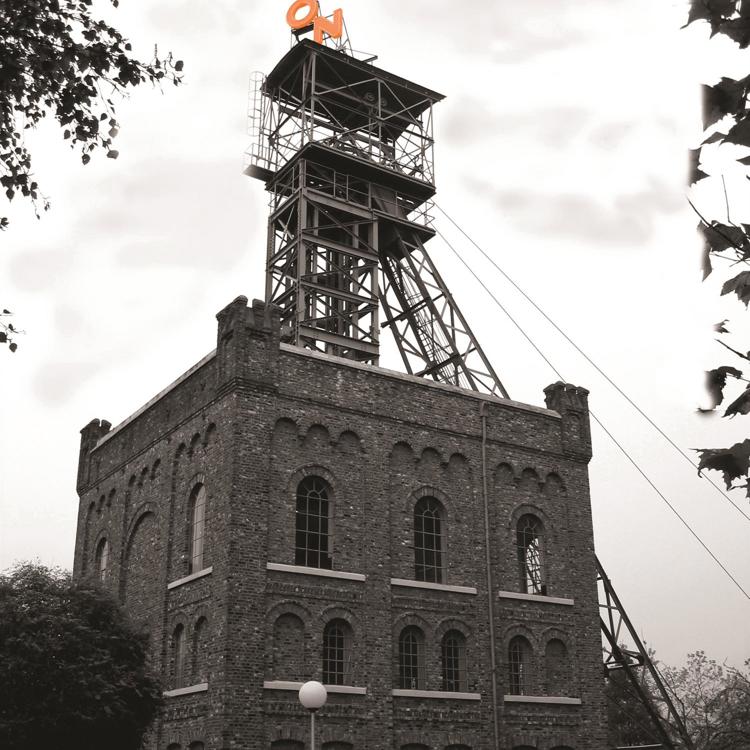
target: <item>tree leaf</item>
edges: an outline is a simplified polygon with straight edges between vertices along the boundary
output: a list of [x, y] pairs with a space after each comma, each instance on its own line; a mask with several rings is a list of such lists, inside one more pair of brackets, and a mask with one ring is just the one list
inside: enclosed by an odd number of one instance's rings
[[691, 5], [686, 26], [697, 20], [709, 20], [711, 17], [711, 11], [702, 0], [690, 0]]
[[705, 386], [710, 398], [712, 410], [723, 402], [723, 390], [726, 385], [727, 376], [742, 377], [742, 371], [730, 366], [723, 366], [706, 372]]
[[739, 397], [728, 406], [723, 416], [726, 417], [732, 417], [738, 415], [745, 415], [750, 413], [750, 387], [747, 387]]
[[729, 333], [729, 330], [724, 326], [728, 322], [728, 318], [716, 324], [714, 324], [713, 329], [716, 332], [721, 334], [724, 333]]
[[7, 335], [5, 332], [1, 331], [0, 332], [0, 343], [6, 343], [7, 341]]
[[750, 253], [750, 240], [744, 226], [735, 226], [723, 224], [717, 221], [713, 221], [710, 225], [699, 224], [699, 229], [703, 234], [706, 241], [710, 246], [710, 252], [719, 253], [731, 248], [743, 253], [743, 257]]
[[750, 18], [744, 18], [740, 17], [725, 21], [719, 25], [719, 32], [727, 36], [737, 43], [742, 50], [750, 45]]
[[115, 150], [111, 150], [107, 152], [107, 157], [111, 159], [117, 159], [119, 155], [119, 151]]
[[13, 342], [12, 341], [9, 345], [9, 349], [11, 352], [15, 352], [16, 351], [18, 347], [17, 343]]
[[750, 302], [750, 271], [744, 271], [728, 281], [722, 286], [721, 295], [723, 296], [732, 292], [736, 294], [740, 301], [744, 303], [747, 307]]
[[733, 481], [747, 475], [750, 467], [750, 438], [727, 449], [697, 449], [700, 455], [698, 474], [705, 470], [714, 470], [722, 472], [727, 489], [731, 489]]
[[738, 121], [728, 132], [725, 137], [725, 141], [727, 142], [745, 146], [750, 146], [750, 117], [745, 117]]
[[90, 155], [86, 153], [82, 155], [81, 159], [83, 164], [85, 165], [89, 163], [91, 158]]
[[699, 162], [701, 153], [701, 149], [689, 149], [689, 185], [693, 185], [702, 179], [709, 176], [699, 168]]
[[712, 86], [702, 85], [703, 121], [704, 129], [708, 129], [713, 124], [728, 114], [735, 115], [743, 111], [748, 82], [746, 78], [738, 80], [722, 77], [718, 83]]
[[179, 72], [183, 71], [184, 66], [184, 62], [181, 60], [177, 60], [174, 65], [175, 71]]

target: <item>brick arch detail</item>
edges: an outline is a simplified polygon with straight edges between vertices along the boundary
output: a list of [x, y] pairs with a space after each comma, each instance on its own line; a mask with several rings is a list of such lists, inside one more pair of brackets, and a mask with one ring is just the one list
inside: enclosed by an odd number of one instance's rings
[[158, 527], [160, 519], [159, 510], [157, 504], [152, 501], [145, 501], [138, 505], [132, 514], [125, 536], [126, 543], [124, 552], [126, 559], [132, 540], [134, 531], [143, 518], [150, 513], [154, 515]]
[[416, 626], [423, 632], [426, 641], [432, 629], [426, 619], [415, 613], [404, 613], [396, 618], [393, 623], [392, 631], [394, 643], [397, 649], [398, 643], [398, 639], [404, 628], [411, 626]]
[[434, 639], [436, 643], [441, 643], [444, 636], [451, 630], [455, 630], [461, 633], [468, 643], [473, 635], [472, 628], [464, 621], [454, 617], [449, 617], [441, 620], [433, 630]]
[[347, 428], [339, 434], [334, 443], [335, 448], [343, 453], [348, 446], [353, 447], [357, 453], [367, 453], [364, 441], [357, 432], [351, 429]]
[[543, 482], [537, 470], [532, 467], [525, 467], [520, 473], [517, 479], [517, 484], [521, 489], [527, 484], [537, 491], [541, 491], [543, 487]]
[[564, 481], [561, 475], [557, 471], [552, 471], [547, 473], [543, 481], [543, 492], [547, 493], [554, 492], [558, 492], [562, 495], [567, 495], [567, 489]]
[[321, 738], [319, 748], [325, 744], [331, 742], [339, 742], [346, 743], [355, 748], [357, 747], [356, 737], [353, 731], [346, 727], [325, 726], [321, 729], [320, 736]]
[[315, 439], [319, 435], [322, 442], [325, 447], [331, 447], [332, 443], [330, 430], [324, 425], [318, 422], [315, 422], [310, 424], [305, 433], [302, 442], [304, 447], [308, 448]]
[[310, 610], [293, 600], [283, 600], [274, 604], [266, 613], [266, 625], [270, 633], [276, 621], [282, 616], [286, 614], [291, 614], [300, 618], [306, 630], [310, 627], [313, 617]]
[[539, 505], [527, 502], [516, 503], [508, 517], [507, 528], [514, 532], [520, 518], [525, 515], [533, 515], [537, 517], [541, 520], [544, 527], [544, 532], [555, 537], [555, 528], [551, 521], [548, 513]]
[[506, 486], [510, 484], [515, 485], [518, 480], [518, 475], [514, 467], [510, 462], [504, 461], [496, 465], [492, 473], [494, 487], [502, 486]]
[[539, 638], [540, 644], [546, 646], [547, 642], [554, 639], [561, 640], [569, 651], [570, 651], [573, 642], [569, 633], [558, 626], [550, 626], [541, 631]]
[[193, 434], [190, 440], [188, 452], [188, 456], [191, 458], [194, 456], [195, 450], [201, 442], [201, 436], [199, 432]]
[[443, 509], [445, 522], [449, 523], [451, 519], [451, 513], [453, 502], [449, 496], [441, 490], [431, 485], [419, 485], [419, 488], [409, 493], [405, 500], [405, 510], [413, 519], [414, 507], [419, 500], [424, 497], [433, 497], [440, 502]]
[[502, 638], [504, 661], [507, 660], [507, 654], [510, 643], [513, 638], [517, 636], [523, 636], [529, 643], [535, 658], [540, 652], [540, 644], [539, 640], [532, 630], [527, 625], [516, 623], [507, 626], [503, 632]]
[[266, 728], [267, 748], [274, 742], [282, 740], [287, 740], [301, 742], [307, 746], [305, 743], [309, 743], [308, 731], [305, 723], [305, 728], [302, 728], [298, 723], [278, 724], [275, 726], [270, 726], [270, 721]]
[[[309, 476], [318, 476], [325, 480], [331, 489], [333, 495], [335, 496], [338, 480], [334, 473], [325, 467], [319, 464], [307, 464], [296, 469], [290, 476], [287, 485], [288, 490], [295, 498], [298, 485], [305, 478]], [[329, 498], [330, 503], [333, 498]]]
[[359, 619], [353, 611], [338, 604], [334, 604], [325, 608], [316, 619], [318, 627], [322, 635], [322, 630], [331, 620], [340, 619], [346, 622], [350, 627], [355, 638], [358, 632], [360, 632], [359, 623]]

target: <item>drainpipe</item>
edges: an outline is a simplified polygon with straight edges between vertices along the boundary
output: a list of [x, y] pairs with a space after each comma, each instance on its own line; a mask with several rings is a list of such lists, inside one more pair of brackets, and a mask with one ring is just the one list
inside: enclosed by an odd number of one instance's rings
[[498, 705], [496, 665], [496, 651], [494, 617], [494, 591], [491, 568], [489, 508], [487, 485], [487, 460], [486, 455], [487, 431], [486, 402], [480, 403], [480, 414], [482, 425], [482, 487], [485, 527], [486, 572], [488, 597], [488, 610], [490, 645], [491, 684], [492, 688], [492, 709], [494, 736], [494, 746], [495, 750], [499, 747], [499, 733], [497, 709]]

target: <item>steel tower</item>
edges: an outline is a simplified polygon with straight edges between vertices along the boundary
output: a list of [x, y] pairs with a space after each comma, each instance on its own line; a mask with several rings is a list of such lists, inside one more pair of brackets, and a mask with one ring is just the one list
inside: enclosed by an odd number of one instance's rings
[[250, 105], [251, 143], [246, 174], [263, 180], [270, 195], [265, 300], [280, 306], [284, 339], [296, 345], [367, 363], [378, 364], [380, 328], [390, 328], [408, 373], [504, 397], [508, 395], [456, 304], [424, 245], [435, 235], [429, 208], [435, 191], [432, 106], [444, 98], [441, 94], [373, 66], [372, 59], [362, 61], [347, 53], [304, 39], [293, 46], [267, 77], [254, 76]]

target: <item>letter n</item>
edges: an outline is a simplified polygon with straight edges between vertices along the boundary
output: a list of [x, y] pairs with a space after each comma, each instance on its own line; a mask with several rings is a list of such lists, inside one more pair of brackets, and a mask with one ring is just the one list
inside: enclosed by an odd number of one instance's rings
[[314, 41], [322, 45], [324, 41], [324, 34], [337, 39], [342, 37], [343, 31], [343, 13], [341, 9], [334, 10], [332, 21], [322, 16], [315, 18], [314, 23]]

